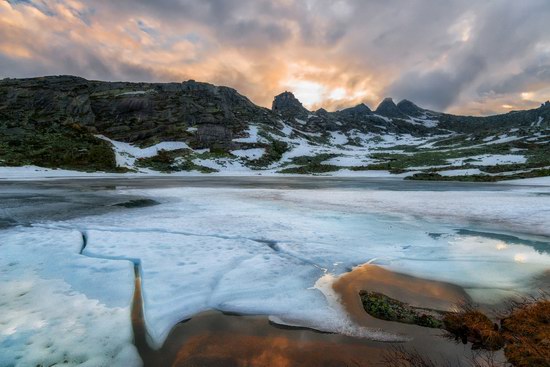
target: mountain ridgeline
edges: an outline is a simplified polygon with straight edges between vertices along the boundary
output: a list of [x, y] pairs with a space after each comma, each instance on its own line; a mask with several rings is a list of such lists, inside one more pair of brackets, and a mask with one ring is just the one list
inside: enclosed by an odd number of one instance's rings
[[[271, 110], [256, 105], [232, 88], [197, 82], [192, 80], [180, 83], [141, 83], [92, 81], [72, 76], [52, 76], [24, 79], [5, 79], [0, 82], [0, 166], [36, 165], [45, 167], [87, 170], [123, 171], [128, 169], [117, 162], [110, 140], [129, 143], [142, 148], [168, 141], [185, 142], [187, 155], [206, 149], [220, 156], [236, 151], [264, 148], [262, 157], [242, 157], [246, 166], [255, 169], [270, 167], [303, 141], [312, 147], [372, 147], [367, 140], [406, 136], [415, 139], [455, 139], [469, 136], [483, 138], [513, 130], [526, 136], [549, 130], [550, 122], [550, 102], [545, 102], [540, 108], [485, 117], [459, 116], [427, 110], [405, 99], [396, 104], [391, 98], [386, 98], [373, 110], [364, 104], [333, 112], [307, 110], [291, 92], [284, 92], [274, 98]], [[196, 169], [195, 157], [189, 157], [187, 169]], [[177, 157], [164, 157], [171, 163]], [[251, 138], [251, 132], [255, 132], [259, 135]]]

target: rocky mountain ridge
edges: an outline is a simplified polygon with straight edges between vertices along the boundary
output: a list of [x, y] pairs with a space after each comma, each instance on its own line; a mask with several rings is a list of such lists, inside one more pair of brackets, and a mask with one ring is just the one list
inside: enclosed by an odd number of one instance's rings
[[536, 109], [485, 117], [458, 116], [423, 109], [407, 99], [396, 103], [390, 98], [385, 98], [375, 110], [363, 104], [333, 112], [322, 109], [309, 112], [289, 90], [275, 97], [271, 110], [256, 105], [232, 88], [189, 80], [181, 83], [143, 83], [91, 81], [75, 76], [53, 76], [25, 79], [5, 79], [0, 81], [0, 165], [35, 165], [90, 170], [137, 169], [132, 165], [121, 165], [116, 144], [132, 144], [140, 149], [166, 142], [178, 142], [186, 147], [179, 154], [163, 151], [164, 157], [134, 157], [151, 160], [141, 163], [160, 170], [217, 170], [205, 162], [228, 157], [249, 169], [270, 169], [276, 166], [291, 171], [298, 157], [315, 157], [321, 154], [346, 156], [351, 151], [358, 160], [358, 166], [370, 160], [373, 150], [398, 146], [402, 140], [408, 144], [449, 139], [465, 142], [504, 134], [513, 130], [527, 136], [547, 131], [550, 126], [550, 102]]

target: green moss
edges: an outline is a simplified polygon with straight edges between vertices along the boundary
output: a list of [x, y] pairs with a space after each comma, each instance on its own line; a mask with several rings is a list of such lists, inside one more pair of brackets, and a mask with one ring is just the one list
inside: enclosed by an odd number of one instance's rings
[[257, 169], [266, 167], [275, 162], [279, 161], [283, 155], [289, 148], [288, 143], [276, 140], [272, 140], [270, 144], [265, 147], [265, 152], [262, 156], [257, 159], [250, 161], [249, 164], [252, 168], [256, 168]]
[[429, 315], [427, 310], [423, 310], [416, 308], [377, 292], [360, 291], [360, 297], [365, 311], [372, 316], [381, 319], [389, 321], [393, 321], [410, 324], [414, 324], [425, 327], [434, 328], [441, 328], [443, 325], [442, 321], [434, 316], [435, 311], [430, 310]]
[[0, 165], [7, 166], [35, 165], [43, 167], [90, 171], [122, 172], [127, 170], [116, 166], [115, 155], [109, 143], [95, 137], [77, 126], [28, 131], [22, 131], [16, 135], [0, 134]]
[[149, 168], [161, 172], [168, 173], [180, 171], [198, 171], [202, 173], [210, 173], [217, 172], [217, 170], [207, 167], [195, 164], [191, 160], [196, 157], [189, 155], [189, 150], [183, 149], [168, 151], [164, 150], [160, 150], [156, 156], [145, 158], [141, 158], [135, 161], [138, 167]]
[[303, 156], [295, 157], [287, 164], [292, 165], [298, 165], [298, 167], [293, 167], [285, 168], [279, 171], [279, 173], [294, 174], [307, 174], [322, 173], [338, 171], [341, 167], [334, 165], [327, 164], [323, 164], [322, 162], [335, 157], [338, 155], [332, 154], [320, 154], [316, 156]]

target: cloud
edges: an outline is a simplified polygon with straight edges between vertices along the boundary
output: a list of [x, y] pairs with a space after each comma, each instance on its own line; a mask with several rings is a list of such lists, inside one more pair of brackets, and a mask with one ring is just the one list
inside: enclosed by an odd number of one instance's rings
[[[19, 77], [52, 74], [74, 74], [93, 79], [145, 81], [178, 81], [190, 79], [232, 86], [260, 105], [269, 106], [274, 95], [285, 89], [299, 88], [310, 101], [309, 107], [335, 109], [365, 102], [373, 107], [385, 96], [409, 99], [430, 108], [465, 113], [506, 112], [504, 100], [522, 99], [521, 93], [530, 92], [534, 103], [549, 99], [550, 31], [550, 2], [543, 0], [476, 2], [465, 0], [416, 0], [405, 2], [397, 0], [205, 0], [126, 0], [89, 2], [82, 0], [9, 0], [0, 3], [0, 77]], [[306, 94], [314, 90], [319, 95], [314, 98]]]

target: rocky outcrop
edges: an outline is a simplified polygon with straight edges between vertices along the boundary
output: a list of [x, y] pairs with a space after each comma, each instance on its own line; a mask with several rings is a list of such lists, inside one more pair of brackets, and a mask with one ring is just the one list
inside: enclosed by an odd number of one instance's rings
[[275, 97], [272, 106], [272, 112], [279, 114], [285, 118], [295, 118], [306, 119], [310, 113], [294, 95], [293, 93], [286, 91]]
[[403, 117], [403, 113], [398, 109], [394, 102], [392, 98], [387, 97], [381, 102], [375, 111], [375, 113], [386, 117]]
[[396, 107], [397, 107], [398, 111], [404, 114], [409, 116], [416, 117], [421, 116], [425, 110], [419, 107], [411, 101], [404, 99], [399, 102]]
[[0, 82], [0, 131], [12, 128], [33, 129], [39, 126], [53, 128], [77, 123], [92, 133], [100, 133], [114, 139], [145, 145], [164, 140], [193, 140], [193, 135], [188, 132], [188, 128], [206, 124], [223, 125], [233, 133], [237, 134], [246, 129], [250, 121], [276, 125], [276, 119], [267, 109], [257, 106], [231, 88], [190, 81], [179, 83], [138, 83], [90, 81], [80, 78], [68, 76], [55, 76], [29, 79], [5, 79]]
[[337, 113], [341, 116], [349, 117], [354, 118], [359, 118], [366, 115], [371, 114], [371, 111], [369, 107], [363, 103], [362, 103], [353, 107], [341, 110]]
[[196, 141], [194, 147], [200, 149], [204, 148], [208, 148], [219, 151], [220, 150], [227, 151], [233, 148], [235, 144], [232, 143], [233, 135], [231, 131], [228, 127], [221, 124], [220, 125], [210, 124], [203, 124], [199, 126], [196, 135]]

